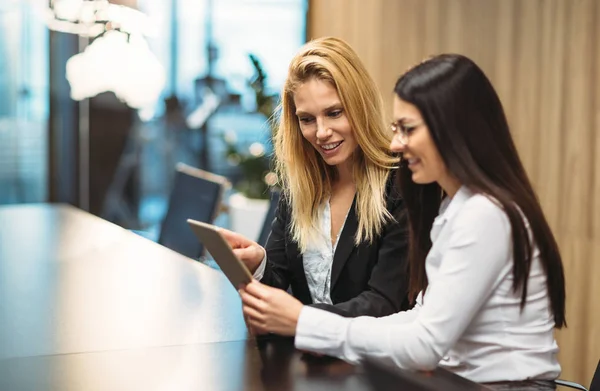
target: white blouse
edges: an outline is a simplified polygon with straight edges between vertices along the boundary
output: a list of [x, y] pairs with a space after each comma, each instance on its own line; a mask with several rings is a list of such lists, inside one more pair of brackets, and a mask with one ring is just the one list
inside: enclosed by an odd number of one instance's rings
[[[306, 280], [313, 303], [318, 304], [332, 304], [330, 294], [331, 274], [334, 255], [340, 235], [345, 225], [345, 221], [338, 233], [335, 243], [332, 246], [331, 229], [331, 212], [329, 200], [324, 205], [319, 216], [320, 226], [320, 241], [308, 244], [307, 249], [303, 254], [303, 264]], [[260, 281], [263, 277], [267, 259], [266, 255], [254, 274], [254, 278]]]
[[556, 358], [558, 348], [553, 336], [554, 322], [546, 286], [546, 279], [536, 247], [532, 261], [525, 307], [520, 311], [520, 294], [513, 292], [511, 227], [508, 218], [500, 206], [485, 196], [475, 194], [463, 186], [451, 200], [445, 199], [431, 230], [432, 247], [426, 259], [426, 269], [429, 285], [425, 293], [420, 295], [414, 309], [382, 318], [362, 317], [351, 319], [307, 306], [302, 309], [296, 331], [296, 348], [339, 357], [356, 364], [365, 356], [386, 361], [407, 369], [431, 369], [439, 365], [476, 382], [514, 381], [529, 379], [556, 379], [561, 371]]

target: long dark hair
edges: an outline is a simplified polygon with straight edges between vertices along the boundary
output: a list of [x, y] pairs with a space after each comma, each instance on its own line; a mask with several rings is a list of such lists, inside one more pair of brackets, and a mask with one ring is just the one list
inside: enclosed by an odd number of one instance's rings
[[[557, 244], [516, 150], [501, 102], [491, 83], [480, 68], [471, 60], [461, 55], [445, 54], [436, 56], [417, 65], [408, 71], [397, 81], [394, 91], [399, 98], [417, 107], [429, 129], [432, 138], [448, 170], [464, 185], [475, 192], [487, 195], [498, 201], [509, 219], [512, 231], [514, 291], [521, 293], [521, 309], [525, 305], [528, 278], [535, 244], [539, 249], [541, 262], [547, 278], [547, 286], [556, 328], [566, 327], [565, 310], [565, 282], [562, 261]], [[432, 245], [429, 234], [444, 192], [437, 183], [422, 185], [412, 183], [410, 170], [404, 165], [400, 165], [398, 180], [409, 214], [410, 256], [410, 293], [412, 298], [427, 287], [427, 278], [425, 272], [425, 258]], [[531, 240], [523, 215], [529, 224], [532, 235]]]

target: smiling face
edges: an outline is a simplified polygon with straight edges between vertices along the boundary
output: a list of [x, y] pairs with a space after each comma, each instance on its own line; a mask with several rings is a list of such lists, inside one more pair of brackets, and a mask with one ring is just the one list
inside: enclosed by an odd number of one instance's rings
[[459, 189], [460, 183], [449, 173], [445, 164], [431, 136], [430, 132], [417, 107], [395, 96], [393, 106], [394, 120], [398, 127], [403, 129], [406, 134], [404, 142], [401, 142], [402, 135], [400, 131], [396, 132], [390, 145], [391, 152], [401, 152], [403, 158], [407, 163], [409, 168], [412, 172], [412, 179], [415, 183], [422, 184], [426, 184], [436, 182], [451, 196]]
[[351, 162], [353, 154], [358, 145], [336, 89], [328, 82], [313, 78], [299, 85], [294, 94], [294, 102], [296, 109], [296, 114], [303, 137], [317, 150], [328, 165], [337, 166]]

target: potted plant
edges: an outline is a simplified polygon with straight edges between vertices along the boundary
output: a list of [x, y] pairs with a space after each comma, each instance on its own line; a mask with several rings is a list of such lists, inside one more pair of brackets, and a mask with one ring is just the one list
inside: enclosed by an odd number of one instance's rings
[[256, 101], [256, 111], [264, 116], [269, 128], [269, 136], [266, 144], [256, 142], [242, 148], [237, 142], [235, 134], [231, 133], [222, 134], [226, 147], [225, 155], [229, 163], [238, 167], [242, 178], [234, 182], [235, 193], [229, 198], [230, 221], [232, 230], [239, 232], [252, 239], [256, 239], [260, 233], [269, 205], [270, 188], [277, 183], [276, 174], [271, 170], [272, 137], [275, 123], [272, 118], [277, 104], [278, 95], [268, 93], [266, 87], [267, 76], [258, 58], [251, 53], [249, 57], [255, 72], [249, 84], [254, 92]]

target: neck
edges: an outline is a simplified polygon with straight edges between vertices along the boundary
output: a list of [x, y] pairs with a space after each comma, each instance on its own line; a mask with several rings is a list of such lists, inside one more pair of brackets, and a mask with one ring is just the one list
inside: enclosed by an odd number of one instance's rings
[[349, 159], [348, 161], [336, 166], [338, 176], [337, 181], [337, 185], [342, 186], [354, 183], [354, 180], [352, 170], [352, 163]]
[[462, 185], [456, 178], [452, 177], [448, 177], [441, 181], [437, 181], [440, 186], [448, 196], [451, 200], [458, 191]]

